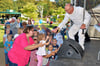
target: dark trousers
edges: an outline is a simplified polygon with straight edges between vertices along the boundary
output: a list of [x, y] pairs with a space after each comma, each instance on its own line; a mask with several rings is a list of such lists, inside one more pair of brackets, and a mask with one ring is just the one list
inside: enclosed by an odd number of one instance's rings
[[17, 64], [13, 63], [10, 61], [9, 62], [9, 66], [19, 66]]

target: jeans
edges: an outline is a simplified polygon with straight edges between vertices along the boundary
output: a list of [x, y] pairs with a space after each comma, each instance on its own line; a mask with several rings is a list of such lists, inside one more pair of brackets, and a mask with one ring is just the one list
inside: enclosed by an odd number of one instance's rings
[[69, 37], [68, 30], [66, 31], [67, 39], [69, 39]]
[[5, 53], [5, 63], [8, 64], [9, 62], [8, 53]]
[[9, 62], [9, 66], [19, 66], [17, 64], [13, 63], [10, 61]]
[[61, 30], [61, 35], [62, 35], [64, 40], [65, 40], [65, 36], [64, 38], [65, 34], [66, 33], [64, 33], [66, 29], [62, 29], [64, 30]]

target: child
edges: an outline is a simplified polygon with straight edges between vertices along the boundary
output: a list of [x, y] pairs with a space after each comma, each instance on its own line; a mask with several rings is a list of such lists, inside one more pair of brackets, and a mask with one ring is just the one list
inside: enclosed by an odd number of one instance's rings
[[57, 44], [57, 40], [55, 39], [52, 40], [53, 49], [55, 50], [59, 48], [59, 46]]
[[[38, 37], [39, 43], [46, 44], [42, 47], [39, 47], [36, 53], [37, 55], [38, 62], [37, 66], [42, 66], [43, 56], [47, 55], [46, 54], [46, 45], [50, 45], [49, 44], [51, 40], [52, 39], [49, 39], [49, 37], [47, 36], [46, 40], [45, 38], [45, 34], [39, 34]], [[49, 40], [47, 44], [46, 41], [48, 40], [48, 38]]]
[[3, 39], [3, 43], [4, 45], [5, 41], [7, 41], [7, 35], [10, 34], [10, 29], [6, 29], [6, 34], [4, 34]]
[[[48, 54], [49, 54], [54, 51], [53, 46], [54, 45], [49, 45], [48, 48]], [[49, 60], [56, 59], [54, 58], [56, 57], [53, 56], [49, 57]]]
[[69, 39], [69, 35], [68, 32], [71, 26], [71, 23], [69, 22], [65, 25], [67, 25], [67, 27], [64, 33], [66, 33], [67, 37], [67, 39]]
[[62, 46], [63, 42], [63, 38], [60, 32], [58, 30], [57, 33], [53, 36], [55, 37], [53, 38], [57, 40], [57, 44], [60, 48]]
[[35, 28], [34, 30], [34, 32], [33, 36], [36, 36], [34, 37], [38, 36], [38, 32]]
[[53, 52], [54, 54], [53, 46], [51, 44], [48, 46], [47, 55], [46, 54], [43, 58], [43, 62], [42, 66], [49, 66], [49, 61], [53, 59], [54, 59], [54, 55], [52, 55], [48, 57], [45, 56], [52, 54], [51, 53]]
[[53, 45], [51, 43], [48, 47], [47, 55], [44, 56], [43, 61], [43, 66], [49, 66], [50, 62], [50, 60], [54, 60], [53, 59], [55, 60], [55, 56], [57, 56], [55, 54], [57, 53], [59, 49], [54, 50], [53, 47]]
[[[37, 66], [37, 54], [36, 56], [37, 49], [35, 49], [31, 51], [30, 61], [29, 66], [34, 66], [32, 65]], [[38, 43], [37, 37], [34, 37], [33, 39], [35, 43], [35, 44], [39, 44]]]
[[12, 34], [12, 30], [10, 30], [10, 25], [11, 24], [6, 24], [5, 33], [6, 35], [6, 29], [9, 29], [10, 31], [10, 34]]
[[[56, 50], [60, 50], [58, 49], [62, 46], [59, 47], [59, 45], [57, 45], [57, 40], [55, 39], [52, 40], [53, 50], [55, 51]], [[54, 58], [56, 61], [57, 57], [57, 54], [55, 54]]]
[[13, 41], [10, 39], [12, 39], [12, 35], [9, 34], [7, 37], [7, 39], [9, 40], [5, 41], [4, 47], [5, 59], [6, 66], [8, 66], [9, 61], [8, 56], [8, 52], [12, 47]]
[[18, 28], [18, 34], [15, 34], [13, 40], [15, 40], [19, 35], [23, 33], [23, 29], [22, 28]]

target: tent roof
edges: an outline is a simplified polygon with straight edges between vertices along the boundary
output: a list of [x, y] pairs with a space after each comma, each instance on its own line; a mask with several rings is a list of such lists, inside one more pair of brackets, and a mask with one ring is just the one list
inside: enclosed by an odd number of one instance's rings
[[100, 13], [100, 4], [95, 7], [91, 9], [94, 10], [92, 11], [99, 13]]
[[20, 12], [16, 12], [13, 10], [7, 10], [4, 12], [5, 11], [1, 12], [0, 13], [9, 14], [22, 14]]

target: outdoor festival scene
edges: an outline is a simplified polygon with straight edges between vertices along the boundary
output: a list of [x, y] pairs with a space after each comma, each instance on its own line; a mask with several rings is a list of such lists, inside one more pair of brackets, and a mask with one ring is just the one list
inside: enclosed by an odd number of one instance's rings
[[0, 0], [0, 66], [100, 66], [100, 0]]

